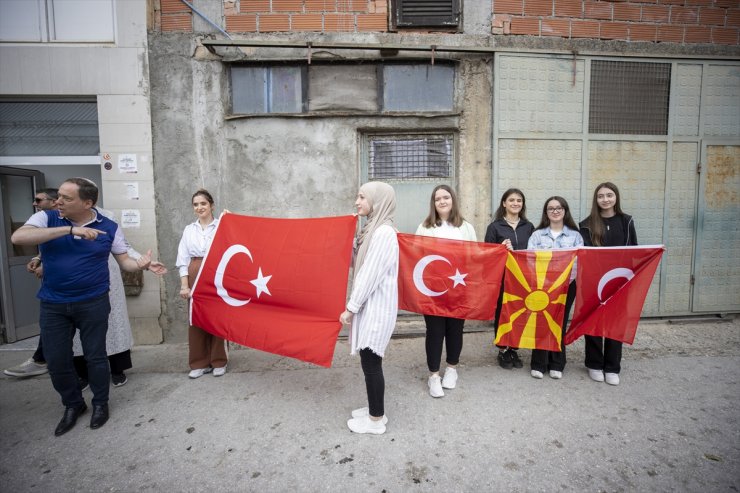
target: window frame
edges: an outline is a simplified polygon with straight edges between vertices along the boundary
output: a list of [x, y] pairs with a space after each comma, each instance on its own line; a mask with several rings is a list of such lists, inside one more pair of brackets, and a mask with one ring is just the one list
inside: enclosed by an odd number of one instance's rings
[[[227, 118], [278, 117], [294, 116], [315, 117], [338, 115], [400, 116], [421, 114], [428, 115], [454, 115], [459, 114], [456, 87], [458, 83], [458, 63], [454, 60], [437, 60], [436, 64], [448, 66], [452, 69], [451, 109], [445, 110], [428, 109], [386, 110], [384, 98], [384, 67], [394, 65], [415, 65], [426, 66], [431, 65], [428, 59], [419, 59], [415, 58], [406, 60], [387, 60], [383, 59], [344, 61], [323, 61], [310, 64], [298, 60], [245, 62], [225, 62], [229, 68], [224, 71], [228, 76], [229, 96]], [[240, 67], [268, 68], [290, 66], [299, 67], [302, 72], [302, 111], [298, 113], [283, 113], [273, 112], [251, 113], [236, 112], [234, 108], [234, 82], [233, 69]], [[339, 65], [348, 67], [372, 64], [375, 68], [376, 73], [377, 109], [373, 110], [353, 109], [311, 109], [309, 100], [311, 73], [311, 69], [320, 70], [320, 66]]]

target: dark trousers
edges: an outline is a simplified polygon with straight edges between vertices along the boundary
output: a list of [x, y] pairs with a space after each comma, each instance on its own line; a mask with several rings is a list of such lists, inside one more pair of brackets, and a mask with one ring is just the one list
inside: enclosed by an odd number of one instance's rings
[[561, 352], [534, 349], [532, 350], [531, 363], [531, 369], [545, 373], [549, 370], [552, 371], [563, 371], [566, 364], [566, 350], [564, 342], [564, 337], [569, 319], [570, 310], [575, 298], [576, 290], [576, 284], [573, 280], [568, 287], [565, 308], [565, 313], [563, 323], [561, 327]]
[[[497, 334], [498, 328], [500, 321], [500, 316], [502, 311], [503, 297], [505, 291], [504, 286], [502, 281], [501, 287], [498, 299], [497, 304], [494, 321], [494, 341]], [[513, 350], [515, 351], [519, 348], [515, 347], [496, 345], [501, 350]]]
[[585, 335], [585, 366], [590, 369], [601, 370], [607, 373], [620, 373], [621, 368], [622, 348], [622, 342], [607, 338], [591, 336]]
[[382, 364], [382, 358], [367, 348], [360, 350], [361, 364], [365, 378], [366, 387], [368, 399], [369, 413], [371, 417], [380, 417], [384, 416], [384, 393], [385, 385]]
[[[124, 371], [132, 368], [131, 351], [127, 350], [113, 355], [109, 355], [108, 358], [110, 369], [112, 375], [123, 374]], [[74, 364], [77, 375], [81, 378], [88, 380], [88, 376], [87, 363], [84, 355], [74, 357]]]
[[80, 337], [87, 364], [90, 387], [93, 393], [92, 405], [107, 404], [109, 395], [110, 371], [106, 351], [106, 337], [110, 307], [108, 292], [98, 297], [85, 301], [70, 303], [52, 303], [42, 301], [40, 305], [40, 317], [41, 337], [52, 383], [55, 389], [60, 394], [64, 407], [78, 407], [84, 403], [73, 362], [72, 342], [76, 326], [80, 333]]
[[426, 336], [425, 343], [428, 368], [430, 372], [439, 372], [440, 366], [443, 343], [446, 345], [446, 362], [450, 365], [457, 365], [462, 351], [464, 319], [426, 315], [424, 315], [426, 326]]
[[45, 363], [46, 361], [43, 351], [43, 345], [40, 337], [39, 340], [37, 348], [32, 357], [33, 361], [37, 363]]

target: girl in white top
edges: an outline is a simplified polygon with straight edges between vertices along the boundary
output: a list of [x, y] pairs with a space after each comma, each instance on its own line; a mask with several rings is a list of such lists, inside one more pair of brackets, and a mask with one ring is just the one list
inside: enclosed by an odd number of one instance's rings
[[352, 292], [345, 311], [339, 317], [341, 324], [351, 325], [350, 334], [351, 354], [360, 353], [362, 369], [364, 373], [369, 406], [352, 411], [352, 418], [347, 423], [350, 430], [356, 433], [381, 434], [385, 432], [387, 420], [384, 411], [384, 394], [385, 386], [382, 364], [384, 353], [395, 327], [398, 308], [398, 286], [397, 282], [399, 259], [398, 241], [393, 223], [396, 205], [395, 192], [391, 186], [382, 182], [370, 182], [361, 186], [355, 204], [359, 216], [366, 217], [367, 221], [355, 241], [353, 269], [354, 278]]
[[[214, 237], [218, 222], [214, 215], [214, 201], [208, 190], [200, 189], [192, 195], [192, 204], [194, 212], [198, 219], [186, 227], [179, 245], [176, 264], [179, 271], [181, 283], [180, 296], [184, 299], [189, 299], [191, 295], [191, 289], [199, 271], [204, 256]], [[188, 377], [194, 379], [212, 371], [215, 377], [225, 375], [227, 362], [227, 352], [225, 340], [209, 333], [198, 327], [189, 326], [189, 363], [191, 370]]]
[[[456, 368], [462, 348], [464, 319], [428, 315], [424, 315], [426, 326], [426, 338], [425, 342], [427, 363], [430, 374], [428, 381], [430, 395], [435, 398], [444, 396], [443, 388], [454, 389], [458, 376]], [[471, 224], [464, 220], [459, 211], [457, 198], [455, 192], [447, 185], [440, 185], [435, 187], [431, 194], [429, 214], [422, 224], [417, 228], [416, 235], [468, 241], [477, 241], [475, 231]], [[443, 379], [439, 374], [443, 343], [446, 343], [446, 360], [447, 366]]]

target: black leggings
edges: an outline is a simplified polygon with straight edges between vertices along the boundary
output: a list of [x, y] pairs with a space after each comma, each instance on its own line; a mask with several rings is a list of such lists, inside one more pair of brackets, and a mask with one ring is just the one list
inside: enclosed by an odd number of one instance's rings
[[463, 329], [465, 320], [447, 317], [424, 315], [426, 326], [426, 336], [425, 343], [428, 368], [431, 373], [439, 372], [441, 359], [443, 342], [446, 346], [447, 364], [452, 365], [458, 365], [463, 343]]
[[533, 349], [531, 355], [531, 369], [544, 373], [548, 371], [563, 371], [566, 364], [566, 349], [564, 337], [569, 319], [569, 314], [576, 295], [576, 282], [572, 281], [569, 285], [566, 299], [564, 320], [561, 329], [561, 352]]
[[361, 364], [365, 378], [368, 399], [369, 413], [371, 417], [380, 417], [384, 416], [384, 393], [385, 385], [382, 364], [383, 358], [372, 352], [372, 350], [367, 348], [360, 350]]

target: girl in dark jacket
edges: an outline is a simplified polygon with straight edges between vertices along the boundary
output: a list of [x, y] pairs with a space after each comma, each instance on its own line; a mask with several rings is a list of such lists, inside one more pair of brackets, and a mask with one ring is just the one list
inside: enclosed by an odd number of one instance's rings
[[[524, 193], [520, 190], [513, 187], [504, 192], [492, 223], [488, 226], [485, 237], [485, 242], [502, 244], [510, 250], [521, 250], [526, 249], [530, 237], [535, 228], [533, 224], [526, 219], [526, 203]], [[499, 346], [498, 362], [503, 369], [522, 368], [523, 364], [519, 356], [516, 348]], [[502, 306], [502, 300], [504, 291], [503, 282], [498, 300], [494, 322], [497, 329]]]
[[[598, 184], [594, 192], [590, 215], [580, 223], [580, 230], [585, 246], [608, 247], [615, 247], [637, 245], [636, 233], [632, 217], [622, 212], [620, 202], [620, 195], [617, 186], [609, 182]], [[588, 369], [590, 378], [598, 382], [605, 382], [611, 385], [618, 385], [622, 350], [622, 342], [607, 338], [591, 336], [585, 336], [585, 365]]]

